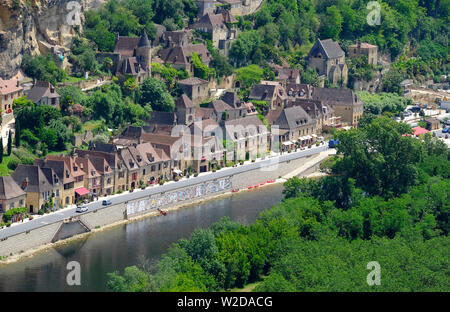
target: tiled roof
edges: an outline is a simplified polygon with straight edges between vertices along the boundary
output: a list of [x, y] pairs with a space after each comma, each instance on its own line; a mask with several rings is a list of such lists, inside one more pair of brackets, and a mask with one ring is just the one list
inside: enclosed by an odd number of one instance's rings
[[11, 80], [3, 80], [1, 77], [0, 79], [0, 93], [1, 95], [5, 95], [22, 90], [22, 87], [19, 86], [18, 88], [17, 84], [17, 80], [9, 79]]
[[181, 106], [187, 108], [189, 108], [196, 107], [196, 106], [190, 99], [186, 94], [182, 94], [175, 102], [176, 107], [177, 106]]
[[282, 129], [294, 129], [302, 125], [314, 124], [314, 120], [310, 117], [302, 107], [298, 106], [293, 106], [295, 107], [286, 108], [281, 112], [279, 116], [274, 123], [274, 125], [278, 125]]
[[344, 51], [341, 48], [338, 43], [334, 41], [331, 39], [322, 40], [318, 39], [308, 55], [308, 57], [317, 49], [319, 49], [324, 53], [326, 57], [330, 59], [339, 58], [345, 55]]
[[[55, 90], [53, 86], [50, 82], [38, 81], [33, 87], [30, 91], [27, 96], [27, 98], [35, 103], [39, 102], [42, 98], [46, 97], [51, 98], [59, 98], [60, 96]], [[51, 93], [51, 89], [53, 89], [53, 93]]]
[[226, 103], [235, 108], [240, 108], [241, 106], [241, 101], [236, 93], [228, 91], [223, 95], [222, 100]]
[[53, 188], [52, 179], [49, 181], [46, 175], [40, 167], [35, 165], [25, 165], [19, 164], [11, 176], [18, 185], [22, 187], [23, 182], [27, 180], [27, 186], [23, 188], [24, 191], [29, 192], [42, 192], [51, 191]]
[[189, 64], [191, 60], [187, 59], [194, 53], [197, 53], [200, 57], [204, 63], [209, 64], [211, 57], [205, 45], [201, 44], [196, 44], [194, 45], [189, 45], [181, 47], [175, 47], [171, 48], [163, 49], [158, 52], [158, 56], [165, 62], [175, 64]]
[[191, 77], [186, 79], [178, 81], [178, 83], [181, 85], [197, 85], [208, 84], [208, 81], [201, 79], [197, 77]]
[[0, 200], [6, 200], [19, 197], [19, 196], [23, 196], [26, 194], [19, 186], [14, 180], [11, 176], [6, 176], [4, 177], [0, 177]]
[[214, 111], [220, 113], [220, 112], [229, 111], [233, 110], [234, 108], [222, 100], [213, 100], [209, 105], [208, 107], [214, 109]]
[[140, 39], [139, 37], [138, 37], [119, 36], [116, 42], [115, 49], [114, 47], [114, 52], [121, 54], [123, 56], [133, 56], [134, 52], [134, 49], [138, 46]]

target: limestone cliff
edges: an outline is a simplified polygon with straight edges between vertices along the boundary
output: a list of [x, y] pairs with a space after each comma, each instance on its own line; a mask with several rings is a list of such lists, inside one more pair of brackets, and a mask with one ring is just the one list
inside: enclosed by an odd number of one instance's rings
[[[81, 30], [81, 26], [69, 25], [74, 23], [68, 22], [70, 17], [74, 17], [79, 6], [81, 14], [84, 10], [96, 8], [106, 1], [103, 0], [0, 0], [0, 77], [9, 78], [16, 74], [20, 66], [23, 54], [29, 54], [34, 55], [39, 54], [38, 40], [51, 45], [59, 45], [67, 48], [71, 46], [72, 39], [76, 32]], [[82, 13], [80, 18], [83, 19]]]

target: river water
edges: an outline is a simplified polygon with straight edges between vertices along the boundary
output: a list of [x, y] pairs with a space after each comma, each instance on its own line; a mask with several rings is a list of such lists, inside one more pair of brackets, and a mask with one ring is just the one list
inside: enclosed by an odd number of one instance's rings
[[[225, 216], [229, 216], [231, 220], [246, 224], [252, 223], [259, 213], [277, 203], [282, 199], [282, 184], [277, 184], [248, 192], [238, 193], [228, 196], [192, 205], [157, 218], [148, 218], [111, 228], [101, 232], [91, 234], [81, 239], [73, 241], [65, 245], [41, 252], [32, 257], [10, 264], [0, 266], [0, 291], [106, 291], [107, 273], [118, 270], [122, 272], [125, 267], [137, 264], [139, 256], [144, 256], [155, 263], [171, 244], [182, 238], [187, 238], [197, 228], [205, 228]], [[81, 286], [67, 286], [66, 277], [69, 272], [66, 267], [69, 261], [79, 261], [81, 268]]]

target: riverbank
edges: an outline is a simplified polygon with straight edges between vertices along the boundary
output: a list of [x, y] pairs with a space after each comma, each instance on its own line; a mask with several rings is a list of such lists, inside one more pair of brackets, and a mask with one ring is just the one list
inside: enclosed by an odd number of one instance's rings
[[[156, 210], [150, 210], [142, 214], [135, 216], [131, 216], [127, 218], [104, 225], [92, 227], [91, 231], [73, 236], [71, 237], [57, 242], [44, 244], [30, 249], [26, 251], [16, 253], [4, 259], [0, 260], [0, 265], [13, 263], [26, 258], [32, 257], [37, 254], [45, 251], [49, 249], [65, 245], [76, 240], [83, 239], [92, 234], [104, 231], [111, 228], [149, 218], [158, 217], [164, 217]], [[280, 178], [276, 179], [274, 183], [270, 184], [260, 185], [258, 188], [268, 187], [275, 184], [283, 183], [294, 174], [299, 175], [312, 169], [316, 170], [321, 162], [334, 152], [333, 150], [329, 151], [325, 151], [312, 156], [308, 159], [300, 166], [289, 172]], [[218, 194], [208, 196], [207, 198], [199, 198], [186, 202], [181, 202], [164, 209], [168, 214], [170, 213], [192, 205], [216, 200], [236, 194], [230, 191], [226, 191]], [[243, 187], [253, 185], [253, 181], [243, 182], [239, 186], [240, 192], [250, 192], [253, 190]]]

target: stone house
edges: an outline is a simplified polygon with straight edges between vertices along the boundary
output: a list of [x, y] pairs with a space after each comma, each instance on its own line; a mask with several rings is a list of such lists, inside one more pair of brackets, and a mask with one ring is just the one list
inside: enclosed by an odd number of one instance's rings
[[114, 179], [113, 183], [114, 187], [113, 192], [115, 193], [126, 190], [128, 174], [127, 175], [127, 170], [122, 159], [119, 156], [117, 148], [114, 144], [108, 144], [98, 142], [90, 145], [89, 150], [81, 150], [77, 149], [75, 152], [77, 156], [84, 157], [88, 157], [89, 155], [103, 158], [107, 162], [109, 166], [112, 170], [114, 175]]
[[182, 47], [187, 46], [192, 44], [193, 40], [193, 38], [192, 31], [188, 29], [182, 29], [184, 30], [168, 31], [164, 32], [160, 40], [161, 45], [165, 48]]
[[318, 100], [323, 102], [326, 106], [334, 110], [335, 116], [341, 116], [341, 122], [346, 124], [350, 126], [357, 127], [359, 120], [362, 118], [364, 111], [363, 103], [353, 90], [347, 89], [323, 88], [312, 87], [312, 93], [310, 98], [314, 100]]
[[348, 68], [345, 59], [345, 54], [337, 42], [335, 42], [331, 39], [322, 40], [318, 39], [310, 51], [306, 59], [307, 59], [308, 66], [315, 69], [320, 77], [326, 77], [332, 84], [337, 85], [341, 83], [346, 86], [348, 79]]
[[221, 13], [215, 14], [208, 13], [201, 17], [192, 27], [198, 32], [207, 34], [210, 38], [213, 44], [223, 55], [228, 56], [231, 46], [232, 42], [236, 39], [238, 32], [237, 28], [231, 28], [231, 24], [238, 22], [231, 13], [223, 9]]
[[378, 62], [378, 48], [376, 45], [372, 45], [368, 43], [362, 43], [358, 40], [357, 43], [349, 46], [348, 49], [348, 53], [350, 58], [356, 58], [361, 56], [364, 55], [368, 58], [368, 64], [370, 64], [376, 66]]
[[55, 172], [50, 168], [44, 168], [34, 165], [24, 165], [20, 164], [11, 175], [11, 178], [20, 186], [22, 190], [26, 192], [26, 203], [27, 211], [31, 213], [38, 213], [39, 209], [43, 209], [46, 202], [47, 204], [52, 198], [55, 206], [59, 205], [60, 200], [61, 190], [63, 185], [59, 181], [59, 179]]
[[84, 179], [84, 188], [86, 188], [92, 196], [99, 196], [102, 192], [102, 180], [101, 182], [102, 177], [100, 173], [96, 169], [92, 163], [89, 157], [78, 157], [74, 160], [79, 169], [85, 172]]
[[244, 7], [247, 3], [247, 2], [251, 2], [248, 0], [219, 0], [221, 3], [229, 5], [230, 12], [234, 15], [239, 16], [243, 15]]
[[48, 160], [40, 159], [36, 159], [34, 163], [42, 169], [48, 168], [52, 170], [56, 174], [58, 179], [63, 186], [59, 197], [60, 199], [59, 206], [62, 207], [75, 203], [75, 180], [71, 173], [70, 169], [65, 162], [61, 160], [57, 160], [47, 159]]
[[252, 115], [241, 118], [225, 121], [222, 127], [223, 132], [225, 137], [223, 138], [228, 142], [232, 142], [233, 149], [226, 148], [226, 157], [227, 161], [234, 161], [245, 160], [247, 155], [251, 159], [255, 159], [258, 155], [260, 156], [268, 150], [268, 130], [261, 120], [256, 115]]
[[14, 99], [20, 98], [23, 94], [23, 89], [20, 85], [18, 80], [14, 80], [12, 79], [8, 80], [4, 80], [0, 77], [0, 109], [3, 122], [7, 122], [9, 120], [13, 118], [13, 108], [12, 104]]
[[116, 76], [124, 78], [129, 75], [136, 79], [139, 84], [146, 78], [151, 76], [152, 51], [150, 41], [144, 29], [144, 31], [140, 37], [116, 36], [116, 42], [114, 50], [114, 54], [119, 55], [118, 60]]
[[19, 186], [14, 180], [11, 176], [7, 176], [3, 177], [0, 177], [0, 215], [10, 209], [22, 207], [25, 207], [26, 197], [26, 193]]
[[83, 186], [85, 185], [84, 180], [86, 173], [81, 169], [76, 162], [76, 153], [74, 156], [60, 155], [47, 155], [46, 158], [48, 160], [59, 161], [63, 161], [69, 169], [72, 176], [74, 180], [73, 185], [75, 198], [73, 202], [74, 204], [81, 198], [89, 193], [88, 189]]
[[[247, 115], [249, 107], [242, 101], [240, 99], [237, 94], [237, 93], [229, 91], [228, 91], [221, 97], [222, 101], [226, 103], [230, 106], [237, 112], [235, 118], [245, 117]], [[251, 106], [250, 109], [251, 111]]]
[[203, 16], [206, 14], [211, 13], [211, 14], [215, 13], [217, 6], [218, 2], [215, 0], [195, 0], [196, 3], [199, 11], [198, 12], [198, 16]]
[[250, 101], [254, 100], [267, 102], [269, 106], [269, 109], [274, 110], [279, 109], [284, 107], [286, 103], [288, 97], [286, 92], [282, 85], [279, 82], [263, 81], [261, 83], [253, 86], [250, 92], [249, 99]]
[[27, 94], [27, 98], [38, 106], [45, 105], [49, 105], [53, 107], [59, 108], [61, 96], [56, 92], [54, 86], [50, 82], [38, 81]]
[[159, 61], [164, 63], [171, 64], [175, 69], [180, 70], [186, 70], [192, 78], [194, 75], [194, 69], [192, 63], [192, 54], [197, 53], [204, 65], [210, 66], [209, 65], [212, 59], [211, 55], [204, 44], [193, 44], [181, 47], [177, 46], [172, 48], [168, 48], [159, 50], [158, 53]]
[[178, 83], [183, 92], [190, 98], [194, 105], [198, 105], [209, 98], [209, 82], [205, 80], [196, 77], [193, 77], [178, 81]]
[[174, 111], [177, 117], [177, 120], [178, 124], [183, 124], [187, 126], [191, 125], [194, 122], [195, 118], [196, 105], [194, 104], [186, 94], [182, 94], [175, 102], [175, 107]]
[[430, 131], [437, 130], [440, 128], [440, 121], [436, 118], [428, 118], [424, 119], [424, 120], [426, 124], [426, 129]]
[[281, 68], [274, 71], [276, 76], [275, 81], [280, 82], [283, 87], [286, 88], [287, 84], [300, 84], [300, 71], [297, 69], [285, 68]]
[[278, 132], [279, 140], [282, 150], [293, 148], [296, 142], [303, 146], [312, 143], [316, 135], [316, 120], [310, 117], [306, 111], [300, 106], [291, 106], [277, 111], [273, 111], [266, 117], [269, 123], [273, 126], [278, 126]]

